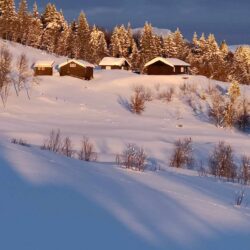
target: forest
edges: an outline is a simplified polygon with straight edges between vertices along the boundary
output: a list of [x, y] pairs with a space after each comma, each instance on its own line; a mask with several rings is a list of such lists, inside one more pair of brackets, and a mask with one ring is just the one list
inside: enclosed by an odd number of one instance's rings
[[38, 8], [36, 3], [34, 3], [33, 10], [29, 12], [29, 7], [26, 0], [21, 0], [17, 9], [14, 0], [0, 0], [0, 38], [16, 42], [52, 53], [73, 58], [85, 60], [95, 64], [98, 64], [104, 56], [125, 57], [130, 61], [134, 70], [142, 70], [143, 66], [150, 60], [158, 56], [181, 59], [191, 64], [191, 73], [195, 75], [203, 75], [209, 78], [224, 81], [236, 81], [242, 84], [250, 84], [250, 48], [246, 47], [239, 47], [234, 53], [230, 51], [225, 41], [218, 43], [214, 35], [210, 34], [206, 36], [205, 34], [198, 35], [194, 33], [192, 41], [186, 40], [178, 28], [166, 37], [162, 37], [153, 33], [152, 24], [146, 22], [141, 33], [134, 33], [130, 24], [122, 25], [118, 25], [111, 31], [95, 25], [90, 25], [84, 12], [81, 12], [77, 20], [70, 22], [66, 20], [62, 11], [58, 11], [54, 4], [48, 3], [42, 13], [39, 13]]

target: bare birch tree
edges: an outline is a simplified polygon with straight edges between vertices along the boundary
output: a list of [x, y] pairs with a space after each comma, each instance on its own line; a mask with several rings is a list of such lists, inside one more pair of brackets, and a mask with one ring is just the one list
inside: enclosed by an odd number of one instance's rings
[[12, 56], [8, 49], [4, 47], [1, 47], [0, 50], [0, 94], [3, 104], [4, 108], [6, 105], [9, 94], [11, 80], [10, 76], [11, 70]]

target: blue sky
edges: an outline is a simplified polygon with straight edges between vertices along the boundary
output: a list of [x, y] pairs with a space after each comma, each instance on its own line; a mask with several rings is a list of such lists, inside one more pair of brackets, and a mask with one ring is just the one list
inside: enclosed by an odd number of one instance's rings
[[[85, 11], [91, 24], [95, 24], [110, 28], [117, 24], [132, 22], [131, 23], [133, 27], [142, 27], [145, 21], [152, 22], [153, 25], [160, 28], [166, 28], [174, 30], [178, 27], [182, 30], [185, 36], [190, 39], [195, 31], [199, 33], [203, 32], [207, 33], [214, 33], [219, 41], [224, 39], [230, 44], [235, 44], [250, 43], [250, 0], [56, 0], [51, 2], [56, 4], [58, 9], [62, 9], [67, 19], [70, 20], [76, 18], [81, 10]], [[48, 0], [37, 0], [40, 9], [43, 9]], [[31, 5], [34, 1], [28, 0]]]

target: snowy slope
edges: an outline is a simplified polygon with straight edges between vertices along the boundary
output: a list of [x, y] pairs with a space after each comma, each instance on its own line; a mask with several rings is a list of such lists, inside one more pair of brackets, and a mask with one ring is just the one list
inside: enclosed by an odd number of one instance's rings
[[[199, 249], [206, 250], [211, 249], [246, 250], [250, 243], [250, 212], [249, 207], [238, 208], [233, 205], [235, 192], [241, 188], [238, 184], [223, 183], [209, 177], [204, 178], [198, 177], [196, 172], [187, 170], [178, 171], [167, 168], [169, 156], [176, 138], [190, 136], [194, 139], [194, 151], [203, 161], [208, 157], [208, 153], [219, 140], [224, 140], [230, 143], [239, 155], [250, 152], [249, 136], [235, 131], [220, 129], [209, 123], [205, 117], [198, 116], [182, 101], [176, 98], [170, 103], [155, 101], [147, 104], [146, 111], [142, 116], [133, 115], [125, 108], [132, 92], [132, 87], [141, 83], [154, 91], [172, 86], [176, 88], [183, 83], [196, 83], [197, 87], [209, 85], [209, 80], [203, 77], [189, 77], [188, 81], [179, 76], [146, 76], [133, 74], [129, 72], [96, 70], [94, 81], [84, 81], [68, 77], [61, 78], [57, 73], [52, 77], [40, 77], [40, 85], [33, 85], [29, 101], [23, 91], [18, 99], [12, 91], [5, 110], [0, 105], [0, 236], [0, 249], [42, 250], [47, 249], [163, 249]], [[52, 128], [60, 128], [63, 134], [72, 138], [76, 150], [83, 135], [87, 135], [94, 141], [98, 155], [98, 163], [84, 163], [38, 149]], [[132, 142], [143, 146], [150, 158], [149, 162], [157, 162], [162, 171], [140, 173], [123, 170], [114, 165], [115, 155], [123, 149], [125, 144]], [[41, 51], [7, 43], [15, 58], [24, 51], [27, 55], [31, 65], [37, 60], [55, 60], [56, 64], [63, 62], [64, 58], [47, 55]], [[9, 142], [12, 137], [23, 138], [33, 145], [29, 148], [14, 145]], [[224, 87], [228, 84], [212, 82]], [[250, 94], [249, 88], [245, 87], [246, 94]]]
[[237, 48], [242, 47], [250, 47], [250, 45], [244, 44], [240, 45], [230, 45], [229, 48], [230, 51], [235, 52]]
[[[172, 31], [168, 29], [156, 28], [158, 27], [153, 27], [153, 33], [156, 35], [164, 37], [168, 36], [171, 32]], [[136, 28], [132, 30], [133, 32], [133, 34], [141, 33], [143, 31], [143, 27], [139, 27], [141, 28]]]

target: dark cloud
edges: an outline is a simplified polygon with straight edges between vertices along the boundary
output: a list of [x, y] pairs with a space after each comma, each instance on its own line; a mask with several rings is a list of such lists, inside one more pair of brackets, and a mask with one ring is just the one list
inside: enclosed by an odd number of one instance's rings
[[[84, 10], [88, 16], [89, 22], [94, 23], [105, 27], [110, 28], [117, 24], [126, 23], [130, 22], [135, 27], [142, 26], [145, 21], [150, 21], [155, 26], [162, 28], [168, 28], [173, 30], [177, 27], [181, 28], [187, 38], [191, 38], [193, 31], [209, 33], [215, 33], [216, 37], [220, 40], [226, 39], [231, 44], [246, 43], [250, 43], [250, 0], [160, 0], [79, 0], [57, 0], [51, 2], [55, 3], [58, 8], [63, 10], [67, 19], [72, 20], [78, 16], [80, 10]], [[37, 0], [39, 7], [43, 9], [48, 0]]]

